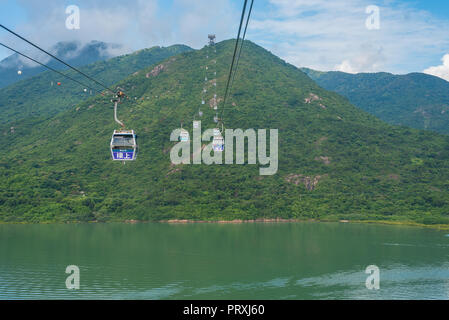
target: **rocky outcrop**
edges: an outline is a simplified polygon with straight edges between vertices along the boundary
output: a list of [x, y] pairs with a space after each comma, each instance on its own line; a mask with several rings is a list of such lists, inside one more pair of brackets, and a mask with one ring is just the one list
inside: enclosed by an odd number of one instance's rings
[[331, 157], [323, 156], [318, 156], [320, 157], [315, 157], [316, 162], [317, 161], [320, 161], [327, 165], [329, 165], [331, 163], [330, 158]]
[[296, 185], [303, 184], [307, 190], [311, 191], [315, 189], [319, 182], [319, 181], [328, 176], [327, 174], [321, 175], [311, 176], [307, 176], [300, 174], [290, 174], [285, 177], [285, 181], [292, 183]]
[[157, 76], [164, 70], [165, 66], [164, 64], [159, 64], [161, 65], [158, 65], [154, 68], [150, 72], [146, 74], [146, 78], [155, 77]]
[[149, 78], [158, 76], [162, 71], [166, 70], [167, 66], [171, 63], [177, 60], [175, 59], [177, 58], [173, 57], [171, 58], [164, 64], [160, 64], [153, 68], [150, 72], [146, 74], [146, 78]]
[[307, 104], [309, 104], [314, 101], [318, 101], [323, 100], [317, 95], [312, 93], [311, 92], [307, 98], [305, 98], [304, 102]]

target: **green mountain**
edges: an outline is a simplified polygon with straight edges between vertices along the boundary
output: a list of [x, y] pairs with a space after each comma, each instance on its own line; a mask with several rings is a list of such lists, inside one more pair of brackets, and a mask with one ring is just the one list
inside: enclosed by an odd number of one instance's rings
[[[144, 69], [118, 83], [134, 100], [125, 100], [119, 107], [119, 118], [138, 135], [139, 154], [136, 161], [124, 164], [111, 161], [109, 147], [112, 131], [116, 129], [110, 97], [94, 96], [48, 119], [34, 124], [25, 135], [7, 132], [2, 139], [0, 161], [0, 221], [12, 222], [161, 220], [166, 219], [181, 219], [224, 220], [266, 218], [337, 219], [411, 221], [430, 224], [449, 224], [449, 137], [430, 132], [389, 125], [354, 106], [337, 94], [319, 87], [306, 74], [253, 43], [246, 41], [231, 94], [224, 112], [224, 120], [227, 128], [279, 129], [279, 169], [275, 175], [260, 176], [258, 164], [230, 165], [173, 165], [170, 160], [170, 150], [176, 142], [170, 142], [171, 131], [181, 126], [191, 132], [192, 122], [200, 106], [205, 74], [207, 48], [180, 54]], [[216, 45], [218, 100], [222, 99], [235, 40], [227, 40]], [[214, 109], [203, 106], [202, 129], [213, 128]], [[210, 102], [213, 90], [207, 90], [206, 101]], [[208, 77], [207, 89], [214, 88]], [[49, 111], [57, 106], [41, 106]]]
[[311, 78], [322, 87], [328, 90], [336, 92], [348, 98], [351, 103], [391, 124], [402, 125], [420, 129], [426, 129], [442, 133], [449, 134], [449, 82], [437, 77], [421, 73], [413, 73], [405, 75], [395, 75], [388, 73], [369, 73], [351, 74], [340, 72], [322, 72], [305, 68], [301, 69]]
[[[68, 110], [81, 101], [85, 100], [91, 96], [90, 90], [84, 91], [85, 88], [74, 82], [51, 71], [46, 71], [32, 78], [18, 82], [0, 90], [0, 111], [2, 115], [0, 119], [0, 132], [9, 131], [12, 126], [19, 133], [27, 130], [37, 119], [45, 120], [61, 111]], [[100, 61], [78, 68], [84, 72], [92, 76], [108, 86], [113, 84], [142, 69], [172, 56], [192, 49], [183, 45], [175, 45], [168, 47], [156, 47], [109, 59], [105, 61]], [[104, 89], [73, 71], [63, 71], [70, 77], [98, 90]], [[60, 82], [60, 87], [56, 84]]]

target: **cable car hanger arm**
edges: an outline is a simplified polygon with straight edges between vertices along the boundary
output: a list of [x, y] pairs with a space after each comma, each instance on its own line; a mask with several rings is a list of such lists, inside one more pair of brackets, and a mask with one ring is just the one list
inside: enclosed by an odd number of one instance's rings
[[114, 119], [124, 130], [125, 126], [124, 123], [120, 121], [117, 117], [117, 109], [118, 101], [117, 99], [114, 103]]

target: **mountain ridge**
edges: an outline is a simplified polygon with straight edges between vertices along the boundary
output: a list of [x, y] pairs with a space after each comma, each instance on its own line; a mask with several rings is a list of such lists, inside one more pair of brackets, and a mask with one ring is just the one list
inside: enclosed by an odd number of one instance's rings
[[[259, 176], [259, 165], [172, 165], [168, 154], [174, 143], [169, 140], [171, 131], [181, 126], [191, 132], [193, 118], [197, 119], [203, 87], [207, 48], [181, 53], [142, 70], [117, 83], [127, 91], [128, 96], [138, 98], [133, 101], [125, 100], [119, 107], [119, 118], [138, 135], [139, 154], [136, 161], [124, 165], [110, 160], [109, 144], [112, 132], [117, 127], [113, 120], [111, 98], [95, 96], [32, 127], [30, 132], [22, 136], [6, 133], [9, 143], [3, 145], [4, 151], [0, 156], [0, 175], [5, 183], [0, 188], [0, 221], [9, 222], [122, 221], [130, 220], [155, 221], [174, 219], [203, 220], [248, 220], [262, 218], [338, 220], [374, 220], [407, 221], [430, 224], [449, 224], [449, 199], [446, 191], [449, 187], [449, 138], [435, 133], [389, 125], [352, 105], [339, 95], [319, 87], [306, 74], [252, 42], [245, 41], [245, 48], [225, 113], [225, 122], [230, 128], [279, 129], [279, 170], [275, 176]], [[235, 41], [229, 40], [216, 44], [218, 98], [222, 98]], [[201, 119], [203, 128], [213, 128], [215, 111], [207, 106]], [[146, 76], [159, 67], [163, 71], [154, 76]]]
[[[0, 110], [2, 114], [0, 121], [0, 132], [9, 131], [11, 127], [15, 127], [15, 131], [18, 135], [33, 125], [33, 121], [45, 120], [61, 111], [63, 111], [92, 96], [91, 90], [84, 91], [85, 88], [74, 82], [50, 71], [46, 71], [34, 77], [21, 81], [0, 89]], [[82, 71], [93, 76], [106, 85], [110, 85], [145, 67], [158, 62], [166, 58], [179, 53], [191, 50], [188, 46], [180, 45], [174, 45], [167, 47], [154, 47], [140, 50], [130, 54], [120, 56], [103, 61], [99, 61], [78, 68]], [[101, 91], [103, 88], [88, 80], [71, 70], [61, 71], [68, 76]], [[60, 82], [60, 87], [56, 84]]]
[[414, 72], [404, 75], [395, 75], [387, 72], [351, 74], [337, 71], [321, 72], [306, 68], [301, 69], [323, 88], [339, 93], [350, 100], [353, 104], [391, 124], [408, 126], [413, 128], [430, 130], [449, 135], [449, 81], [427, 74]]

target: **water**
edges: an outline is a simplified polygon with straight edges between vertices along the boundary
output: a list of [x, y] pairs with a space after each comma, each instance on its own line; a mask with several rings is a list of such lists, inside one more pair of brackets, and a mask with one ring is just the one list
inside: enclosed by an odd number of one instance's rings
[[[448, 232], [417, 228], [359, 224], [327, 223], [288, 223], [270, 224], [254, 223], [250, 224], [193, 224], [179, 225], [157, 224], [87, 224], [65, 225], [0, 225], [0, 299], [254, 299], [449, 299], [449, 239]], [[365, 269], [368, 265], [377, 265], [380, 269], [380, 290], [368, 290], [365, 285], [366, 278]], [[67, 265], [77, 265], [80, 270], [80, 290], [67, 290], [65, 283], [68, 276], [65, 272]]]

